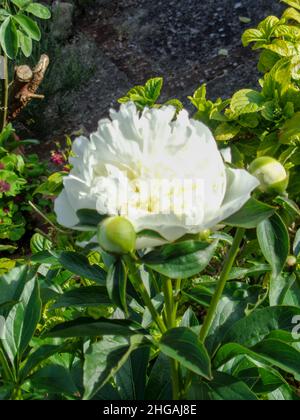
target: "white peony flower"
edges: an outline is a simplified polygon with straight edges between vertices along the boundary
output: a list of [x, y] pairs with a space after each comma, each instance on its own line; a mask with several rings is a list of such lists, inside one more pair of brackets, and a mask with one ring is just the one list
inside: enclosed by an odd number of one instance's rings
[[138, 247], [150, 247], [166, 241], [173, 242], [188, 233], [195, 234], [214, 226], [239, 210], [250, 197], [251, 192], [260, 184], [256, 178], [244, 170], [226, 167], [210, 130], [200, 122], [189, 118], [187, 111], [181, 111], [175, 120], [175, 109], [171, 106], [166, 106], [159, 109], [145, 109], [141, 114], [133, 103], [122, 104], [119, 112], [111, 111], [109, 119], [100, 120], [97, 132], [91, 134], [90, 140], [81, 136], [73, 142], [73, 152], [76, 157], [69, 158], [73, 168], [68, 176], [64, 177], [64, 189], [55, 202], [55, 210], [58, 222], [69, 228], [74, 228], [79, 222], [76, 212], [80, 209], [93, 209], [104, 215], [124, 215], [130, 220], [137, 232], [149, 230], [158, 232], [163, 239], [142, 238], [138, 240]]

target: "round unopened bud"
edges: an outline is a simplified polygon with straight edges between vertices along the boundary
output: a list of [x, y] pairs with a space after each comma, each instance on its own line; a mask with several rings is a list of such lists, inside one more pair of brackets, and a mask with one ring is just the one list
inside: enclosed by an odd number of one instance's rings
[[211, 231], [208, 229], [206, 229], [202, 231], [199, 234], [199, 239], [202, 241], [207, 241], [209, 238], [211, 234]]
[[288, 175], [283, 165], [275, 159], [271, 157], [264, 156], [256, 159], [250, 164], [249, 168], [249, 172], [257, 178], [260, 182], [260, 187], [261, 191], [271, 193], [277, 193], [281, 194], [285, 191], [288, 185]]
[[291, 255], [289, 255], [286, 261], [287, 265], [290, 267], [292, 267], [296, 265], [297, 263], [297, 258], [295, 256]]
[[136, 239], [136, 234], [133, 226], [129, 220], [121, 216], [115, 216], [107, 218], [98, 225], [98, 230], [97, 235], [99, 244], [101, 248], [110, 253], [117, 254], [126, 254], [131, 252], [135, 249]]

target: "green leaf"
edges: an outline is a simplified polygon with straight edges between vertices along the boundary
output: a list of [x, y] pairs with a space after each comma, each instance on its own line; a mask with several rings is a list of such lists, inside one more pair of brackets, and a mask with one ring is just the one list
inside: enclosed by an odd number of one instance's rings
[[266, 73], [265, 77], [264, 77], [262, 94], [265, 96], [266, 100], [271, 99], [278, 99], [278, 96], [281, 97], [287, 92], [290, 87], [291, 81], [291, 62], [289, 58], [284, 57], [276, 63], [270, 72]]
[[218, 141], [227, 141], [232, 139], [237, 136], [241, 129], [239, 126], [225, 122], [219, 125], [214, 132], [215, 138]]
[[289, 237], [287, 229], [285, 225], [277, 214], [275, 214], [270, 218], [265, 220], [260, 223], [257, 228], [257, 236], [261, 250], [265, 258], [270, 265], [272, 269], [272, 273], [275, 278], [280, 274], [284, 266], [289, 253]]
[[36, 277], [33, 276], [29, 279], [28, 279], [20, 296], [19, 301], [10, 311], [6, 319], [5, 326], [5, 336], [2, 342], [4, 349], [12, 364], [18, 363], [22, 355], [26, 349], [35, 331], [41, 315], [41, 306], [42, 306], [40, 297], [39, 288]]
[[63, 177], [65, 174], [61, 172], [57, 172], [52, 174], [48, 177], [48, 180], [37, 187], [33, 194], [40, 194], [54, 196], [58, 195], [61, 191], [63, 187]]
[[281, 0], [285, 3], [295, 8], [296, 9], [300, 10], [300, 0]]
[[208, 379], [211, 379], [211, 372], [210, 359], [204, 346], [200, 341], [197, 335], [191, 330], [185, 327], [179, 327], [171, 329], [164, 333], [159, 343], [160, 350], [166, 355], [179, 362], [181, 365], [195, 373]]
[[204, 270], [209, 263], [214, 254], [217, 247], [218, 241], [215, 241], [210, 244], [205, 242], [193, 241], [185, 241], [177, 243], [170, 244], [160, 247], [144, 256], [142, 260], [144, 263], [152, 269], [170, 278], [180, 278], [184, 279], [197, 274]]
[[92, 280], [101, 285], [105, 285], [106, 272], [102, 268], [95, 264], [91, 265], [89, 262], [88, 258], [83, 255], [76, 252], [69, 251], [61, 252], [58, 258], [59, 263], [66, 269], [79, 276]]
[[282, 16], [283, 19], [292, 20], [296, 21], [296, 22], [300, 23], [300, 13], [296, 10], [293, 8], [289, 8], [287, 9], [286, 9]]
[[254, 42], [265, 41], [264, 35], [260, 30], [256, 29], [249, 29], [245, 31], [242, 36], [242, 42], [244, 47], [248, 46], [251, 42]]
[[10, 59], [14, 59], [16, 56], [18, 51], [19, 45], [18, 33], [16, 29], [15, 25], [11, 17], [9, 17], [5, 19], [5, 21], [1, 24], [0, 31], [0, 42], [1, 46], [5, 53]]
[[279, 388], [271, 393], [268, 394], [268, 398], [270, 401], [274, 400], [278, 401], [282, 400], [286, 401], [288, 400], [299, 401], [300, 399], [300, 398], [296, 393], [291, 387], [287, 385], [284, 385]]
[[160, 353], [155, 362], [151, 370], [148, 381], [145, 393], [145, 399], [154, 401], [155, 400], [172, 400], [171, 368], [170, 359], [162, 353]]
[[300, 116], [300, 112], [297, 112], [292, 118], [286, 121], [283, 125], [280, 130], [279, 137], [280, 142], [284, 144], [292, 144], [300, 141], [300, 127], [299, 122]]
[[18, 31], [19, 40], [21, 49], [25, 57], [30, 57], [32, 53], [32, 39], [28, 36], [24, 34], [20, 31]]
[[85, 391], [83, 399], [86, 400], [91, 399], [124, 364], [130, 355], [132, 351], [138, 347], [141, 341], [141, 337], [132, 337], [130, 342], [127, 340], [121, 337], [108, 336], [103, 338], [101, 341], [91, 344], [85, 352], [84, 373], [84, 383]]
[[79, 219], [79, 224], [75, 227], [78, 227], [83, 229], [92, 231], [95, 230], [96, 232], [98, 224], [108, 216], [99, 214], [96, 210], [88, 209], [81, 209], [76, 212], [76, 214]]
[[97, 320], [89, 318], [77, 318], [77, 320], [65, 322], [54, 327], [47, 335], [51, 337], [94, 337], [108, 335], [113, 335], [128, 336], [140, 334], [144, 334], [145, 332], [140, 325], [132, 321], [126, 320], [122, 320], [101, 318]]
[[17, 7], [21, 9], [27, 6], [32, 0], [11, 0], [11, 2], [15, 4]]
[[233, 324], [223, 339], [223, 343], [233, 342], [238, 343], [246, 347], [252, 347], [270, 335], [272, 331], [283, 331], [289, 341], [293, 341], [293, 337], [292, 334], [294, 326], [292, 322], [295, 316], [300, 315], [300, 308], [289, 306], [273, 306], [261, 309], [257, 309], [247, 316]]
[[260, 111], [263, 107], [265, 100], [262, 94], [254, 90], [248, 89], [244, 89], [239, 91], [234, 94], [231, 100], [230, 108], [236, 115], [240, 115], [244, 114], [253, 113]]
[[51, 17], [51, 13], [49, 9], [45, 6], [41, 4], [37, 3], [31, 3], [25, 8], [26, 12], [30, 13], [37, 17], [41, 19], [48, 19]]
[[293, 245], [293, 251], [295, 256], [298, 257], [300, 253], [300, 227], [296, 233]]
[[23, 381], [29, 376], [31, 372], [35, 369], [43, 362], [53, 355], [57, 353], [59, 353], [64, 350], [64, 345], [44, 345], [40, 347], [39, 347], [28, 356], [24, 365], [20, 373], [20, 379]]
[[30, 241], [30, 248], [32, 253], [35, 253], [40, 252], [46, 250], [50, 250], [52, 247], [52, 242], [44, 236], [39, 233], [35, 233], [32, 237]]
[[283, 57], [288, 57], [292, 55], [293, 55], [293, 53], [291, 49], [292, 46], [293, 48], [293, 44], [290, 42], [279, 39], [275, 39], [271, 44], [264, 45], [264, 48], [273, 52]]
[[108, 295], [113, 303], [121, 309], [127, 312], [126, 292], [127, 282], [127, 277], [126, 268], [122, 260], [118, 259], [115, 263], [110, 266], [107, 276], [106, 280], [106, 284]]
[[213, 372], [213, 379], [208, 382], [195, 379], [194, 380], [188, 393], [188, 400], [223, 400], [227, 401], [252, 400], [257, 400], [257, 398], [253, 392], [249, 388], [246, 383], [239, 379], [227, 374], [220, 372]]
[[36, 41], [40, 41], [41, 37], [41, 33], [39, 28], [37, 24], [32, 19], [27, 16], [22, 14], [18, 14], [13, 16], [14, 21], [18, 24], [27, 35], [32, 39]]
[[182, 319], [180, 325], [182, 327], [190, 327], [199, 326], [199, 322], [197, 317], [191, 307], [189, 307], [185, 312], [182, 317]]
[[160, 95], [163, 84], [163, 78], [159, 77], [155, 78], [153, 78], [147, 81], [145, 85], [145, 95], [151, 100], [152, 100], [154, 104], [158, 99]]
[[13, 301], [17, 302], [19, 300], [27, 280], [35, 274], [31, 273], [26, 265], [14, 268], [4, 275], [0, 276], [0, 305], [7, 303], [5, 302]]
[[126, 362], [123, 365], [118, 371], [115, 376], [115, 383], [119, 393], [122, 400], [144, 400], [145, 396], [145, 388], [147, 380], [147, 370], [149, 361], [150, 347], [148, 346], [143, 346], [132, 351]]
[[298, 377], [300, 377], [300, 352], [285, 342], [273, 339], [267, 339], [262, 341], [250, 349], [247, 348], [235, 343], [230, 343], [225, 345], [220, 349], [215, 357], [214, 362], [217, 367], [221, 366], [228, 361], [241, 354], [248, 355], [258, 361], [262, 362], [266, 362]]
[[214, 319], [211, 326], [205, 343], [208, 350], [212, 355], [223, 340], [227, 333], [235, 322], [243, 318], [251, 306], [255, 307], [262, 300], [264, 296], [262, 287], [256, 286], [250, 286], [239, 283], [232, 282], [227, 285], [223, 295], [217, 306]]
[[257, 227], [257, 225], [274, 214], [275, 208], [254, 199], [250, 198], [242, 208], [242, 209], [224, 221], [228, 225], [237, 227], [241, 227], [249, 229]]
[[95, 306], [103, 304], [108, 305], [112, 303], [109, 297], [105, 286], [89, 286], [87, 287], [82, 287], [67, 291], [56, 299], [56, 302], [52, 306], [53, 309], [64, 307], [80, 307]]
[[46, 366], [34, 373], [30, 379], [31, 386], [36, 389], [43, 391], [48, 394], [65, 394], [71, 396], [78, 395], [78, 389], [73, 379], [69, 370], [65, 367], [61, 365], [52, 363], [50, 366]]
[[[251, 390], [257, 394], [265, 394], [271, 392], [275, 390], [286, 383], [282, 376], [274, 369], [270, 368], [269, 366], [265, 366], [260, 363], [255, 361], [252, 359], [243, 357], [240, 364], [242, 367], [238, 372], [235, 369], [235, 376], [240, 379], [244, 381], [251, 389]], [[243, 360], [245, 364], [254, 367], [243, 367]]]

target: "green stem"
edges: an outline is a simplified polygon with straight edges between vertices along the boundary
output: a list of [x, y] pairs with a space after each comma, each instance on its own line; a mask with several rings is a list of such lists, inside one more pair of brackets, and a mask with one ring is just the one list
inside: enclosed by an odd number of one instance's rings
[[140, 276], [139, 270], [136, 266], [132, 257], [130, 256], [124, 256], [124, 260], [126, 263], [129, 270], [129, 277], [133, 285], [138, 292], [141, 296], [146, 306], [149, 310], [151, 314], [153, 319], [162, 333], [166, 332], [167, 329], [155, 308], [148, 293]]
[[232, 268], [234, 262], [239, 251], [239, 247], [245, 233], [245, 229], [241, 228], [238, 228], [235, 235], [233, 243], [229, 251], [224, 264], [216, 290], [214, 294], [208, 310], [207, 314], [200, 332], [200, 339], [203, 343], [206, 338], [214, 318], [217, 306], [222, 295], [230, 272]]
[[3, 67], [4, 73], [2, 83], [2, 130], [4, 129], [7, 123], [8, 105], [9, 87], [8, 89], [9, 84], [8, 77], [8, 61], [7, 56], [3, 51], [3, 59], [4, 57], [3, 63]]
[[[172, 280], [168, 278], [163, 278], [162, 284], [165, 300], [165, 314], [167, 325], [169, 329], [176, 327], [177, 303], [174, 302]], [[179, 400], [181, 395], [180, 380], [180, 367], [178, 362], [174, 359], [170, 359], [171, 365], [172, 392], [173, 396], [173, 400]], [[176, 287], [178, 286], [178, 282], [176, 282]]]
[[163, 286], [162, 286], [164, 294], [165, 300], [165, 313], [167, 322], [167, 326], [169, 329], [174, 327], [173, 311], [174, 307], [173, 296], [173, 290], [172, 283], [171, 279], [166, 278], [164, 279], [163, 280]]

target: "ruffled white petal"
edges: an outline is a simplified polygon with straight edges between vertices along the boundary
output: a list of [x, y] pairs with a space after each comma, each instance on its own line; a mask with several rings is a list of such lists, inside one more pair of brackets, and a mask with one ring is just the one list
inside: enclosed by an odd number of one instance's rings
[[79, 219], [77, 218], [76, 213], [73, 208], [70, 204], [66, 191], [64, 189], [56, 199], [54, 205], [54, 210], [56, 214], [58, 223], [68, 228], [72, 228], [73, 227], [77, 224], [79, 223]]
[[251, 193], [259, 184], [259, 181], [245, 170], [237, 169], [226, 168], [227, 180], [227, 188], [225, 197], [221, 207], [219, 209], [214, 215], [213, 218], [207, 220], [204, 228], [209, 228], [213, 227], [220, 222], [224, 220], [235, 213], [240, 210], [245, 203], [250, 199]]

